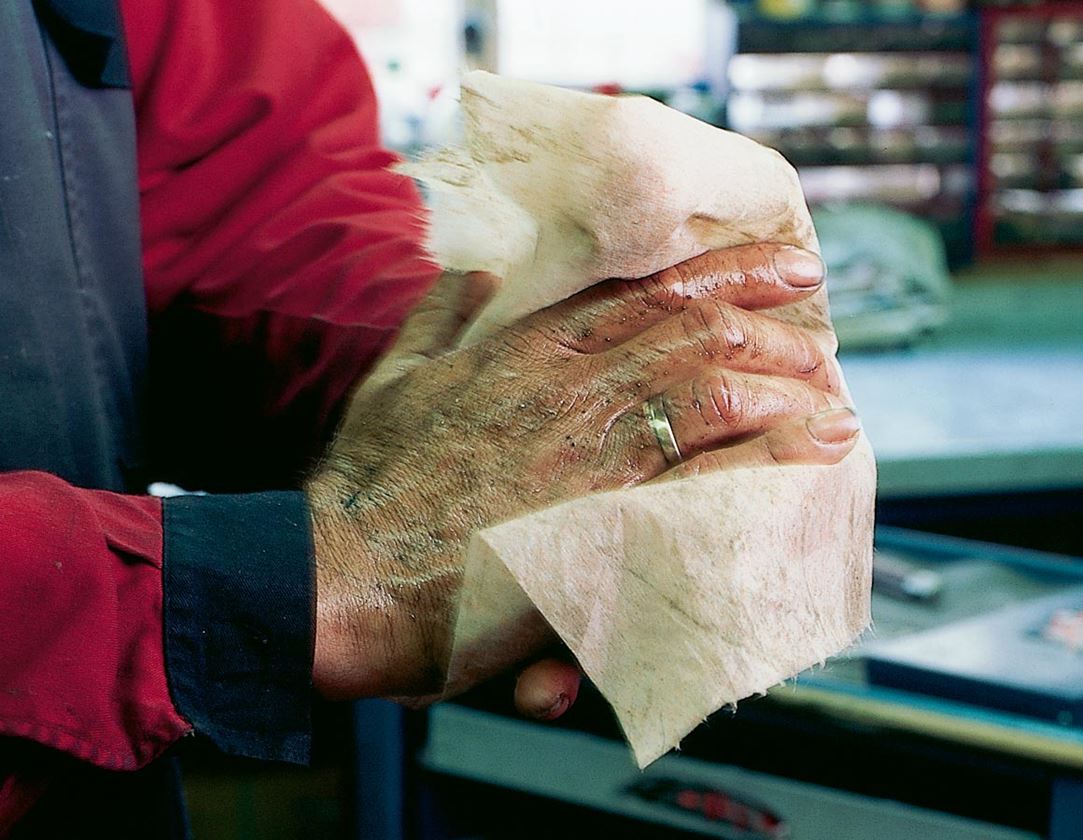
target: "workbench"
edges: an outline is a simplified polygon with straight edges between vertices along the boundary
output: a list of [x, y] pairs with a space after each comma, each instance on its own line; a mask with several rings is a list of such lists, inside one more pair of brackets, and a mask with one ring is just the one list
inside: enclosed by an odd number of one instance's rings
[[885, 500], [907, 497], [1083, 488], [1083, 262], [1029, 270], [1021, 266], [972, 272], [957, 281], [949, 321], [944, 328], [906, 348], [886, 352], [842, 353], [840, 358], [864, 426], [876, 452], [879, 471], [878, 495]]
[[[743, 703], [735, 717], [719, 714], [686, 741], [684, 752], [666, 757], [648, 772], [701, 791], [714, 788], [782, 808], [803, 836], [814, 840], [895, 837], [1079, 840], [1083, 835], [1083, 730], [867, 684], [851, 666], [811, 671], [758, 701]], [[974, 271], [958, 280], [950, 320], [942, 330], [897, 350], [839, 354], [878, 464], [880, 509], [896, 515], [914, 501], [943, 510], [981, 498], [1010, 499], [1077, 493], [1083, 486], [1083, 267], [1065, 264]], [[454, 810], [471, 799], [470, 785], [479, 786], [493, 825], [511, 825], [526, 838], [534, 825], [543, 835], [546, 818], [530, 804], [545, 800], [547, 809], [562, 808], [567, 825], [590, 824], [592, 814], [607, 814], [622, 836], [683, 836], [746, 837], [723, 825], [633, 795], [637, 774], [603, 703], [590, 690], [558, 729], [516, 721], [500, 696], [505, 687], [433, 711], [422, 762], [446, 788], [440, 808]], [[979, 555], [1008, 566], [1072, 578], [1083, 572], [1072, 560], [881, 527], [879, 545], [936, 561]]]

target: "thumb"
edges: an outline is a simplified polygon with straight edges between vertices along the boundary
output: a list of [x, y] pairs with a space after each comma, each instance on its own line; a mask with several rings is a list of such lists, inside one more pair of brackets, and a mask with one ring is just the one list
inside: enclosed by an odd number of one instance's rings
[[409, 357], [432, 358], [450, 349], [464, 328], [489, 299], [499, 282], [495, 276], [484, 272], [460, 274], [447, 272], [443, 274], [429, 293], [408, 316], [389, 355]]
[[394, 343], [366, 381], [365, 385], [379, 385], [397, 378], [413, 367], [452, 349], [463, 330], [491, 297], [500, 280], [487, 272], [472, 272], [464, 274], [445, 272], [437, 281], [432, 290], [410, 313], [404, 322]]

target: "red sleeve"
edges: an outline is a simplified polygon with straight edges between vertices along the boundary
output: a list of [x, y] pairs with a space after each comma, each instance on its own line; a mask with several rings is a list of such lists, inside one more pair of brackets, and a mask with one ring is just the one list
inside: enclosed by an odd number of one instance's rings
[[[374, 94], [350, 41], [313, 0], [263, 0], [257, 3], [224, 3], [219, 0], [121, 0], [135, 89], [146, 288], [152, 335], [152, 409], [159, 455], [180, 479], [201, 487], [287, 484], [317, 449], [345, 395], [392, 335], [405, 313], [436, 276], [421, 249], [420, 199], [409, 180], [386, 172], [394, 157], [378, 146]], [[6, 583], [0, 589], [0, 734], [36, 741], [108, 769], [141, 767], [191, 728], [169, 699], [163, 650], [161, 509], [156, 500], [78, 489], [39, 472], [0, 474], [0, 549]], [[0, 780], [0, 826], [33, 798], [15, 776]]]
[[162, 504], [156, 499], [75, 488], [56, 477], [40, 472], [0, 473], [0, 558], [4, 572], [0, 593], [0, 751], [0, 837], [4, 837], [48, 788], [65, 754], [108, 770], [133, 770], [146, 765], [193, 728], [175, 709], [168, 686], [163, 647]]
[[178, 483], [213, 489], [239, 490], [291, 485], [319, 451], [345, 395], [392, 336], [407, 311], [432, 282], [437, 269], [423, 255], [422, 203], [411, 180], [387, 171], [396, 158], [379, 145], [375, 99], [368, 77], [349, 37], [314, 0], [262, 0], [256, 3], [224, 3], [219, 0], [121, 0], [136, 98], [145, 275], [151, 322], [153, 404], [159, 460]]
[[0, 588], [3, 643], [0, 647], [0, 734], [30, 739], [107, 769], [126, 770], [143, 766], [191, 728], [175, 711], [167, 688], [162, 640], [161, 505], [157, 499], [77, 489], [55, 477], [39, 472], [0, 473], [0, 549], [5, 583]]

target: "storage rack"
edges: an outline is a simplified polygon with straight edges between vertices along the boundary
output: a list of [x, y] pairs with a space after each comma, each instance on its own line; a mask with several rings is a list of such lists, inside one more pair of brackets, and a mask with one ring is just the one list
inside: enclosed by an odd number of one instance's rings
[[730, 126], [778, 149], [798, 167], [810, 204], [838, 201], [875, 201], [910, 211], [934, 223], [943, 235], [950, 260], [957, 265], [971, 258], [977, 195], [979, 59], [979, 14], [972, 12], [947, 15], [892, 13], [867, 9], [840, 18], [821, 13], [791, 21], [767, 20], [746, 6], [739, 9], [738, 52], [731, 63], [727, 121]]
[[1066, 250], [1083, 248], [1083, 2], [1054, 2], [1021, 7], [991, 8], [982, 11], [982, 56], [980, 172], [976, 230], [977, 249], [980, 255], [1024, 251]]

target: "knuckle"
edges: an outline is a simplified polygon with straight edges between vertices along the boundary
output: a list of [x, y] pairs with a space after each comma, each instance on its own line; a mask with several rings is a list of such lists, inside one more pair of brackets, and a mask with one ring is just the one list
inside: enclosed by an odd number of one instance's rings
[[827, 364], [827, 360], [820, 348], [810, 337], [804, 336], [796, 343], [795, 352], [795, 367], [798, 375], [801, 379], [822, 381], [828, 392], [833, 392], [837, 389], [837, 385], [832, 375], [831, 368]]
[[690, 341], [699, 346], [700, 350], [708, 357], [713, 356], [718, 349], [716, 341], [724, 326], [722, 317], [719, 308], [710, 301], [704, 301], [695, 306], [689, 308], [682, 311], [680, 324], [683, 335]]
[[724, 373], [717, 373], [707, 379], [704, 385], [704, 393], [702, 398], [698, 398], [701, 416], [708, 425], [729, 428], [738, 428], [742, 426], [748, 414], [748, 402], [744, 387], [732, 377]]
[[802, 333], [797, 344], [797, 351], [798, 372], [807, 377], [812, 377], [824, 367], [825, 361], [824, 356], [814, 341], [806, 334]]
[[702, 353], [709, 358], [721, 353], [729, 360], [750, 350], [755, 353], [759, 353], [759, 344], [749, 323], [733, 306], [717, 301], [707, 300], [684, 311], [684, 330], [689, 339], [698, 344]]
[[712, 392], [717, 385], [717, 378], [694, 381], [691, 386], [691, 407], [699, 416], [703, 424], [708, 427], [715, 427], [721, 422], [715, 407], [715, 399]]
[[750, 324], [740, 312], [732, 307], [716, 304], [717, 313], [718, 335], [722, 341], [727, 353], [728, 359], [752, 346], [754, 334]]
[[685, 298], [684, 292], [687, 276], [680, 266], [673, 266], [630, 283], [629, 289], [635, 303], [648, 308], [670, 310], [679, 305]]
[[756, 359], [764, 355], [767, 350], [767, 339], [758, 323], [745, 314], [741, 313], [735, 316], [728, 345], [734, 354], [741, 353], [752, 359]]
[[680, 315], [680, 324], [682, 332], [688, 338], [703, 341], [708, 337], [716, 333], [719, 326], [719, 320], [717, 310], [703, 302], [695, 306], [683, 310]]

